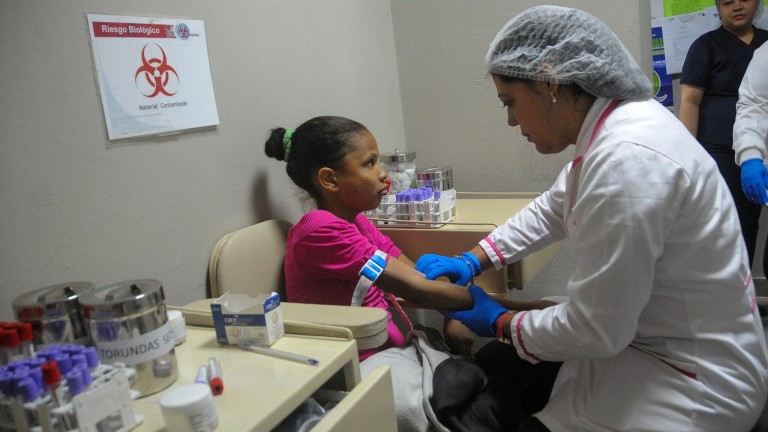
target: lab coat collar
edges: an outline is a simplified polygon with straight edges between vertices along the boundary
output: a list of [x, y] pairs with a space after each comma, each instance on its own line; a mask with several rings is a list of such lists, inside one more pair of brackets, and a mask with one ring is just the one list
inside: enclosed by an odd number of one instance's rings
[[596, 125], [601, 115], [611, 102], [611, 99], [603, 98], [597, 98], [588, 112], [580, 129], [575, 148], [574, 158], [584, 154], [589, 144], [590, 139]]

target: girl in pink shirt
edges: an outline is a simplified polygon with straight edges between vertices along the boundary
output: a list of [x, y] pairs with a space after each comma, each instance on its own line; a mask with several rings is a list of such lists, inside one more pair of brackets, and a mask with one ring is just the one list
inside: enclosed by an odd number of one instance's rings
[[[281, 128], [273, 129], [265, 145], [265, 155], [287, 163], [287, 173], [294, 183], [308, 193], [318, 208], [307, 213], [291, 228], [287, 239], [285, 265], [287, 300], [291, 302], [339, 305], [350, 305], [353, 293], [360, 278], [358, 273], [378, 249], [386, 254], [386, 267], [363, 299], [363, 306], [380, 308], [388, 311], [388, 341], [380, 347], [360, 353], [360, 360], [386, 348], [404, 346], [405, 338], [393, 322], [388, 307], [397, 296], [417, 305], [438, 309], [466, 309], [474, 304], [466, 288], [446, 282], [428, 280], [413, 268], [415, 264], [361, 213], [376, 208], [388, 190], [387, 172], [378, 162], [378, 148], [375, 138], [362, 124], [346, 118], [326, 116], [310, 119], [294, 131]], [[469, 354], [473, 341], [472, 333], [458, 322], [446, 319], [444, 331], [448, 345], [463, 354]]]

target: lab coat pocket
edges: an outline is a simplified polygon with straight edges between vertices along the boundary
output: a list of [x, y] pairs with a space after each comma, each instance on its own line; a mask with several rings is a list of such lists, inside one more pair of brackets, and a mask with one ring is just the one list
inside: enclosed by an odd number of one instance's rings
[[655, 358], [685, 376], [692, 379], [696, 380], [698, 373], [698, 366], [694, 363], [673, 359], [647, 350], [640, 346], [633, 344], [632, 347]]
[[593, 385], [588, 395], [587, 422], [595, 427], [590, 430], [602, 430], [598, 425], [614, 425], [616, 430], [650, 431], [673, 430], [690, 430], [691, 415], [694, 409], [693, 400], [697, 400], [700, 393], [700, 384], [679, 372], [677, 368], [688, 371], [695, 370], [694, 365], [676, 362], [676, 368], [654, 356], [644, 351], [628, 348], [614, 358], [592, 361]]

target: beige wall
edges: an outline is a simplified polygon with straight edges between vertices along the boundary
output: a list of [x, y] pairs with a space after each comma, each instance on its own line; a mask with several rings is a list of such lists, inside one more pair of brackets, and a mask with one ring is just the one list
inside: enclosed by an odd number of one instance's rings
[[[643, 69], [650, 75], [652, 68], [650, 52], [650, 1], [581, 0], [546, 2], [526, 0], [461, 1], [427, 0], [392, 0], [392, 6], [405, 124], [407, 148], [416, 152], [418, 164], [424, 166], [448, 165], [452, 167], [457, 189], [464, 191], [543, 191], [548, 189], [562, 168], [574, 155], [570, 149], [558, 155], [541, 155], [521, 136], [519, 128], [510, 128], [506, 123], [506, 114], [496, 96], [496, 90], [488, 77], [483, 61], [490, 42], [503, 25], [516, 14], [530, 7], [541, 4], [554, 4], [582, 9], [606, 22], [624, 43]], [[547, 269], [540, 274], [526, 290], [512, 292], [513, 297], [524, 299], [563, 294], [565, 285], [573, 267], [573, 257], [568, 244], [564, 243], [559, 254]]]
[[[0, 0], [0, 132], [0, 232], [0, 319], [13, 319], [11, 300], [24, 291], [68, 281], [88, 280], [99, 286], [136, 278], [155, 278], [164, 284], [169, 304], [180, 305], [205, 296], [207, 262], [214, 244], [224, 233], [271, 217], [297, 220], [302, 211], [283, 164], [264, 156], [263, 143], [271, 127], [293, 127], [318, 114], [348, 115], [366, 124], [387, 149], [405, 140], [390, 3], [378, 0], [162, 1], [107, 2], [96, 0], [54, 1]], [[111, 146], [106, 137], [103, 115], [94, 82], [84, 12], [141, 16], [183, 17], [204, 20], [220, 125], [217, 129], [157, 139], [147, 139]]]
[[[0, 132], [0, 303], [0, 320], [13, 320], [11, 300], [25, 291], [61, 282], [83, 280], [101, 285], [136, 278], [156, 278], [164, 284], [169, 304], [180, 305], [205, 296], [206, 264], [215, 241], [226, 232], [269, 218], [283, 218], [295, 222], [303, 211], [282, 164], [263, 156], [263, 142], [270, 127], [292, 127], [317, 114], [347, 115], [366, 124], [377, 137], [381, 151], [406, 148], [417, 152], [419, 166], [452, 165], [459, 191], [542, 191], [548, 187], [570, 155], [542, 156], [509, 127], [481, 63], [489, 42], [506, 20], [536, 1], [409, 0], [303, 0], [120, 2], [89, 0], [0, 0]], [[84, 16], [86, 12], [137, 16], [186, 17], [205, 21], [215, 94], [221, 125], [212, 130], [113, 145], [108, 141], [94, 81]], [[561, 5], [582, 8], [608, 22], [646, 70], [650, 71], [648, 1], [561, 1]], [[521, 296], [561, 293], [573, 261], [566, 244], [552, 265]]]

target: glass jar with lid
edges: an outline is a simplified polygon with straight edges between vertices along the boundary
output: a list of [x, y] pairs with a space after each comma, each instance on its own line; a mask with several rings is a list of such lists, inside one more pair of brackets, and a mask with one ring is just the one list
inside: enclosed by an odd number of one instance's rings
[[396, 149], [394, 152], [383, 153], [379, 155], [379, 161], [382, 165], [389, 173], [388, 177], [391, 182], [389, 194], [394, 194], [416, 187], [416, 153], [411, 151], [400, 151]]

